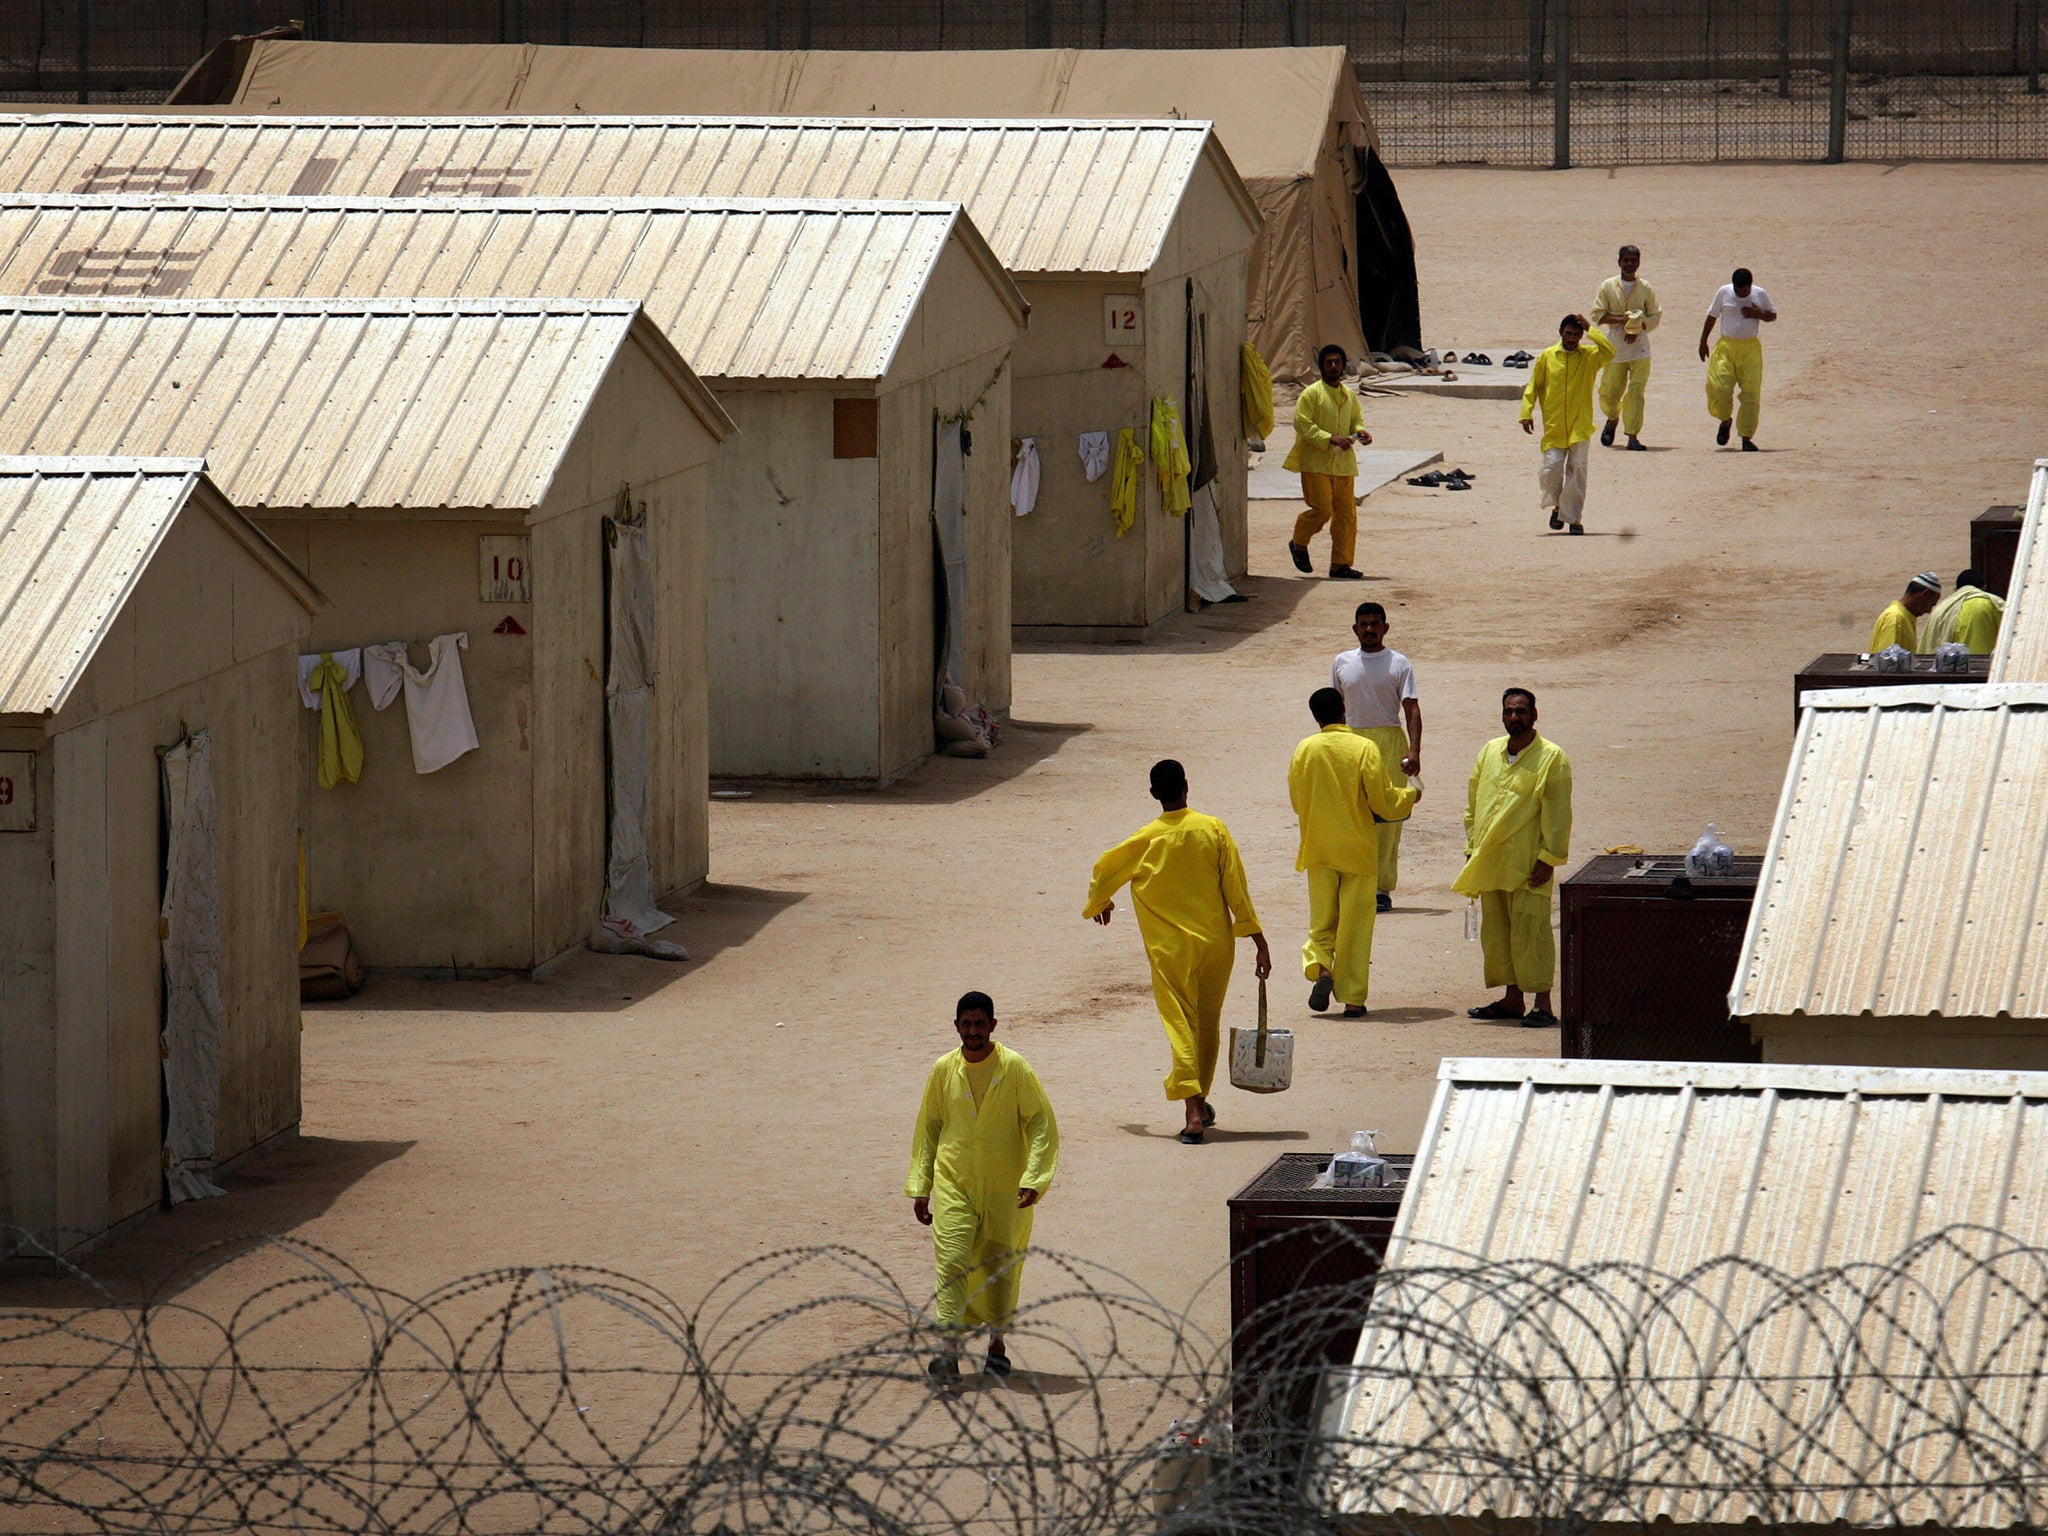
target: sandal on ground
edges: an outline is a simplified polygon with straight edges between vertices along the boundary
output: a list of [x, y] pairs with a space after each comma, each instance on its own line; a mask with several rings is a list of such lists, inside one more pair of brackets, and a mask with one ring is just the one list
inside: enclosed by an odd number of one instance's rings
[[1351, 565], [1331, 566], [1328, 575], [1329, 579], [1346, 580], [1364, 580], [1364, 573]]
[[1559, 513], [1554, 512], [1549, 515], [1548, 525], [1553, 530], [1562, 530], [1566, 524]]
[[954, 1386], [960, 1381], [961, 1373], [957, 1357], [950, 1354], [943, 1354], [934, 1357], [928, 1364], [928, 1375], [940, 1386]]
[[1716, 444], [1724, 446], [1728, 443], [1731, 432], [1731, 423], [1724, 419], [1719, 425], [1716, 435]]
[[1379, 915], [1389, 913], [1394, 909], [1390, 892], [1381, 891], [1376, 894], [1375, 901], [1376, 911]]
[[1251, 600], [1249, 595], [1235, 592], [1220, 601], [1225, 604], [1244, 603]]
[[1484, 1006], [1468, 1008], [1466, 1012], [1469, 1018], [1480, 1020], [1521, 1021], [1526, 1017], [1523, 1013], [1512, 1011], [1503, 1000], [1496, 1000]]
[[1642, 444], [1639, 439], [1631, 438], [1626, 445], [1626, 451], [1647, 451], [1646, 445]]
[[1538, 1008], [1530, 1011], [1524, 1016], [1522, 1021], [1525, 1027], [1555, 1027], [1559, 1022], [1554, 1013], [1547, 1009]]
[[1006, 1353], [998, 1352], [999, 1346], [992, 1345], [985, 1359], [985, 1369], [988, 1374], [1000, 1377], [1007, 1377], [1012, 1373], [1013, 1365]]
[[1475, 365], [1492, 366], [1492, 359], [1485, 353], [1467, 353], [1464, 360], [1467, 365]]
[[1368, 1009], [1363, 1005], [1346, 1005], [1342, 1017], [1349, 1019], [1356, 1019], [1368, 1017]]
[[1573, 523], [1567, 526], [1567, 531], [1569, 535], [1583, 535], [1585, 531], [1582, 524], [1578, 523]]
[[1447, 477], [1441, 487], [1448, 491], [1466, 491], [1472, 488], [1470, 483], [1462, 477]]
[[1295, 568], [1304, 573], [1312, 573], [1313, 567], [1309, 551], [1306, 546], [1289, 541], [1287, 547]]
[[1408, 485], [1423, 487], [1434, 487], [1440, 485], [1447, 478], [1443, 472], [1433, 470], [1407, 480]]
[[1216, 1113], [1213, 1107], [1205, 1102], [1202, 1113], [1203, 1123], [1205, 1127], [1213, 1126], [1216, 1121]]
[[1748, 452], [1756, 452], [1760, 451], [1752, 439], [1744, 437], [1741, 441], [1741, 451]]
[[1334, 977], [1327, 973], [1317, 979], [1312, 985], [1308, 1000], [1310, 1011], [1317, 1013], [1325, 1012], [1329, 1005], [1334, 985]]
[[1178, 1139], [1182, 1144], [1191, 1145], [1201, 1145], [1204, 1141], [1203, 1132], [1184, 1129], [1178, 1135]]

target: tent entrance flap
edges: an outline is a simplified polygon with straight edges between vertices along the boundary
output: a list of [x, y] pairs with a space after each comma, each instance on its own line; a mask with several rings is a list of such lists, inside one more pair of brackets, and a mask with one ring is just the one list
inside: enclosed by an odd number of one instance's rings
[[1357, 281], [1360, 318], [1364, 336], [1373, 350], [1388, 351], [1398, 346], [1421, 348], [1418, 281], [1412, 232], [1392, 180], [1376, 151], [1366, 150], [1364, 185], [1356, 196]]
[[216, 1126], [220, 1092], [220, 1041], [222, 1014], [219, 975], [221, 941], [216, 813], [208, 731], [201, 729], [160, 752], [166, 853], [159, 929], [164, 994], [161, 1052], [164, 1099], [164, 1163], [167, 1198], [172, 1205], [226, 1193], [214, 1180]]

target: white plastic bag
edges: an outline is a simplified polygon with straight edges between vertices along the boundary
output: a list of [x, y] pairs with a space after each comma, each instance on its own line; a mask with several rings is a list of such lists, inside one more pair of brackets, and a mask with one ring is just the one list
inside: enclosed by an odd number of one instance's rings
[[1380, 1188], [1386, 1185], [1386, 1161], [1376, 1154], [1376, 1137], [1381, 1133], [1375, 1130], [1359, 1130], [1353, 1134], [1350, 1150], [1336, 1155], [1331, 1162], [1331, 1187], [1336, 1188]]
[[1719, 838], [1716, 825], [1710, 822], [1685, 859], [1685, 872], [1690, 879], [1731, 874], [1733, 866], [1733, 850]]
[[1940, 644], [1935, 653], [1935, 672], [1947, 674], [1969, 674], [1971, 653], [1968, 646], [1960, 642], [1951, 641]]
[[1289, 1029], [1268, 1029], [1268, 1012], [1265, 980], [1259, 981], [1258, 1022], [1256, 1029], [1233, 1027], [1231, 1033], [1230, 1078], [1233, 1086], [1249, 1092], [1272, 1093], [1284, 1091], [1291, 1085], [1293, 1035]]
[[1894, 643], [1871, 657], [1877, 671], [1884, 673], [1901, 673], [1912, 671], [1912, 653]]

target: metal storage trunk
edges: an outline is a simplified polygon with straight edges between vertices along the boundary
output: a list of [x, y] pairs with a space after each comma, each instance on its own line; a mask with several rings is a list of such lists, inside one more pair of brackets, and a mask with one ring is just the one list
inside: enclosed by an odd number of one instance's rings
[[[1260, 1427], [1249, 1422], [1263, 1373], [1281, 1365], [1349, 1364], [1356, 1347], [1370, 1286], [1391, 1235], [1413, 1159], [1411, 1154], [1385, 1154], [1395, 1184], [1381, 1189], [1314, 1190], [1310, 1187], [1332, 1153], [1282, 1153], [1229, 1200], [1235, 1429], [1240, 1437]], [[1313, 1407], [1315, 1379], [1304, 1369], [1284, 1400], [1282, 1432], [1305, 1429]], [[1335, 1314], [1322, 1313], [1330, 1291], [1355, 1290], [1357, 1305]]]
[[1751, 1042], [1746, 1024], [1730, 1019], [1727, 1003], [1763, 860], [1759, 857], [1737, 857], [1733, 874], [1679, 883], [1684, 875], [1684, 856], [1597, 855], [1561, 883], [1561, 1056], [1565, 1057], [1760, 1062], [1761, 1047]]
[[[1972, 656], [1968, 673], [1936, 673], [1933, 655], [1915, 655], [1911, 671], [1896, 673], [1881, 672], [1857, 653], [1826, 653], [1795, 673], [1793, 688], [1793, 721], [1797, 727], [1800, 693], [1812, 690], [1980, 682], [1988, 681], [1991, 656]], [[2010, 552], [2006, 560], [2009, 571]]]
[[2006, 598], [2023, 524], [2024, 506], [1995, 504], [1973, 518], [1970, 525], [1970, 564], [1981, 576], [1983, 589]]

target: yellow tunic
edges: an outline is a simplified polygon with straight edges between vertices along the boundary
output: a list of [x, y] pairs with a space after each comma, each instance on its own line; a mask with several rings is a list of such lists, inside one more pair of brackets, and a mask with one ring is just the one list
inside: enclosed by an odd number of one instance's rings
[[1333, 386], [1319, 380], [1303, 389], [1295, 404], [1295, 442], [1282, 466], [1286, 471], [1355, 478], [1358, 469], [1354, 450], [1331, 447], [1334, 436], [1354, 436], [1365, 428], [1358, 397], [1341, 383]]
[[1162, 510], [1177, 515], [1185, 513], [1192, 503], [1188, 477], [1191, 466], [1175, 404], [1165, 396], [1153, 399], [1150, 429], [1151, 458], [1160, 482]]
[[2002, 622], [2003, 605], [1993, 596], [1987, 593], [1972, 598], [1961, 607], [1955, 622], [1954, 639], [1966, 645], [1973, 655], [1991, 655], [1995, 650]]
[[1043, 1195], [1054, 1177], [1060, 1141], [1051, 1104], [1031, 1067], [1020, 1055], [998, 1042], [993, 1044], [995, 1069], [977, 1106], [970, 1082], [972, 1067], [957, 1049], [937, 1059], [929, 1074], [916, 1121], [905, 1195], [931, 1199], [938, 1285], [937, 1310], [943, 1327], [1006, 1327], [1016, 1307], [1025, 1250], [1029, 1246], [1035, 1208], [1017, 1209], [1018, 1191], [1029, 1187]]
[[1653, 289], [1647, 281], [1638, 276], [1631, 291], [1619, 273], [1607, 278], [1598, 289], [1593, 307], [1587, 317], [1596, 327], [1620, 321], [1625, 335], [1630, 341], [1655, 330], [1661, 322], [1661, 306]]
[[1217, 818], [1185, 809], [1166, 812], [1097, 859], [1083, 916], [1090, 919], [1109, 907], [1115, 894], [1128, 883], [1151, 968], [1155, 998], [1174, 1061], [1165, 1083], [1168, 1099], [1205, 1096], [1213, 1079], [1223, 1005], [1234, 960], [1234, 939], [1263, 931], [1249, 896], [1241, 857], [1225, 825]]
[[1545, 450], [1568, 447], [1591, 438], [1596, 429], [1593, 395], [1602, 369], [1615, 350], [1605, 335], [1597, 329], [1588, 332], [1574, 351], [1566, 352], [1561, 342], [1545, 349], [1533, 362], [1522, 399], [1521, 420], [1532, 420], [1540, 402], [1543, 422], [1541, 447]]
[[1869, 647], [1869, 654], [1875, 654], [1897, 644], [1909, 652], [1918, 650], [1918, 633], [1919, 621], [1901, 600], [1894, 600], [1881, 613], [1874, 626]]
[[1288, 769], [1289, 794], [1301, 831], [1296, 870], [1323, 867], [1354, 875], [1378, 875], [1379, 847], [1374, 817], [1390, 823], [1405, 820], [1420, 793], [1411, 787], [1397, 787], [1389, 776], [1378, 745], [1346, 725], [1328, 725], [1298, 744]]
[[[1459, 893], [1473, 897], [1485, 892], [1525, 890], [1535, 862], [1560, 867], [1568, 860], [1572, 820], [1572, 785], [1570, 765], [1562, 749], [1538, 735], [1511, 765], [1507, 760], [1507, 737], [1493, 739], [1480, 751], [1469, 782], [1466, 818], [1466, 864], [1452, 886]], [[1547, 895], [1554, 881], [1537, 888]]]

